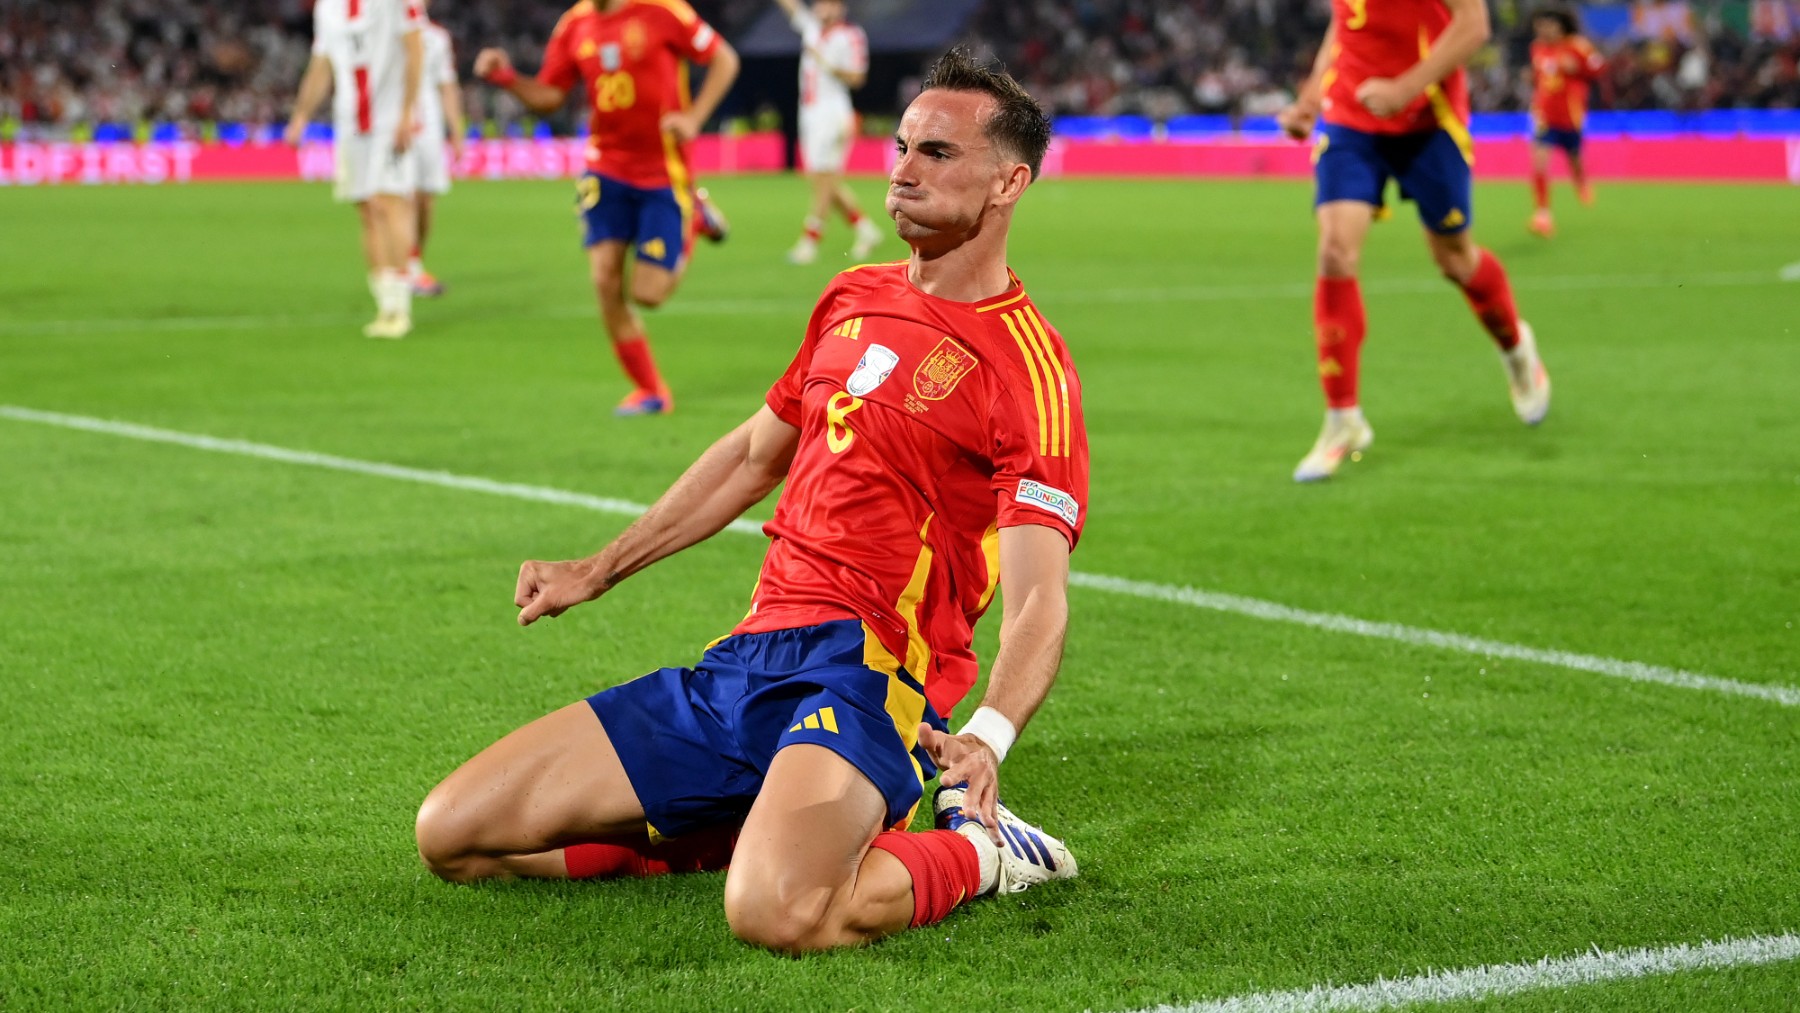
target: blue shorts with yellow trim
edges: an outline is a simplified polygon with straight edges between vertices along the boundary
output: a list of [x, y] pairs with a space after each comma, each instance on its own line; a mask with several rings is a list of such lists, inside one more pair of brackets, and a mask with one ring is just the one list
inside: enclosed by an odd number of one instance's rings
[[1380, 207], [1388, 179], [1398, 179], [1402, 198], [1415, 202], [1421, 222], [1433, 233], [1456, 234], [1472, 225], [1472, 168], [1452, 135], [1443, 129], [1395, 135], [1375, 134], [1336, 124], [1324, 124], [1315, 152], [1316, 206], [1333, 201], [1359, 201]]
[[1571, 156], [1579, 156], [1583, 139], [1582, 131], [1578, 129], [1566, 129], [1543, 127], [1537, 130], [1534, 136], [1534, 141], [1539, 144], [1560, 148]]
[[915, 739], [918, 719], [944, 728], [916, 681], [901, 668], [891, 674], [869, 667], [870, 652], [890, 658], [858, 620], [841, 620], [808, 627], [728, 637], [711, 646], [693, 668], [665, 668], [587, 698], [601, 722], [644, 809], [652, 838], [674, 837], [718, 823], [741, 822], [753, 803], [776, 752], [792, 744], [809, 743], [829, 748], [863, 772], [887, 802], [887, 827], [904, 826], [922, 797], [923, 784], [938, 773]]
[[634, 244], [637, 259], [673, 271], [678, 269], [686, 252], [688, 213], [688, 198], [673, 187], [642, 188], [588, 171], [577, 181], [577, 209], [583, 223], [583, 247], [590, 247], [610, 239]]

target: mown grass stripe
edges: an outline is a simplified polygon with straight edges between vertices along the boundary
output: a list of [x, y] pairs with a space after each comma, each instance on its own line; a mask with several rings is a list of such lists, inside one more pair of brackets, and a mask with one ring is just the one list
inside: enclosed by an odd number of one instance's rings
[[[1185, 606], [1479, 656], [1523, 661], [1646, 683], [1753, 698], [1788, 706], [1800, 706], [1800, 687], [1752, 683], [1633, 661], [1541, 648], [1423, 628], [1300, 609], [1274, 602], [1231, 594], [1076, 571], [1070, 581], [1078, 587]], [[407, 481], [524, 500], [568, 506], [627, 517], [638, 517], [648, 508], [640, 503], [541, 486], [504, 482], [440, 471], [369, 461], [77, 415], [0, 404], [0, 417], [29, 422], [261, 459]], [[738, 518], [726, 530], [760, 536], [761, 524]]]

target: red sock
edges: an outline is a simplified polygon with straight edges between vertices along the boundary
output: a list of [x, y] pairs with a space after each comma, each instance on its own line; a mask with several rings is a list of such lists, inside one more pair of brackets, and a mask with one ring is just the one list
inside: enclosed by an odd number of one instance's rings
[[613, 347], [622, 368], [638, 389], [657, 393], [664, 389], [646, 338], [641, 334], [627, 340], [615, 342]]
[[1497, 258], [1488, 250], [1480, 249], [1477, 270], [1461, 287], [1472, 308], [1484, 327], [1503, 351], [1512, 349], [1518, 342], [1518, 314], [1506, 272]]
[[614, 878], [624, 877], [639, 878], [666, 874], [721, 870], [728, 867], [739, 829], [735, 824], [708, 829], [657, 844], [604, 842], [570, 845], [563, 850], [569, 879]]
[[1320, 278], [1316, 282], [1314, 316], [1320, 377], [1329, 408], [1354, 408], [1358, 403], [1358, 372], [1360, 351], [1366, 332], [1366, 315], [1357, 278]]
[[980, 891], [980, 865], [974, 844], [955, 831], [934, 830], [917, 833], [889, 830], [876, 836], [869, 846], [890, 853], [903, 864], [912, 877], [915, 908], [911, 926], [916, 927], [940, 922], [958, 905], [975, 896]]
[[860, 224], [864, 220], [864, 215], [858, 210], [849, 210], [845, 212], [845, 216], [849, 224], [854, 227]]
[[422, 254], [422, 246], [416, 243], [411, 252], [411, 258], [416, 260], [420, 258]]
[[1540, 210], [1548, 210], [1550, 206], [1549, 185], [1547, 173], [1534, 171], [1532, 178], [1532, 186], [1536, 207]]
[[808, 223], [803, 230], [804, 236], [809, 240], [815, 243], [819, 242], [822, 237], [822, 226]]

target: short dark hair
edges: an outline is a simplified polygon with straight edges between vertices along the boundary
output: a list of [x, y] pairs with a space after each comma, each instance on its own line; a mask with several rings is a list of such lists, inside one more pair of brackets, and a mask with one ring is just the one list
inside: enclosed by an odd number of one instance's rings
[[1000, 64], [978, 62], [965, 47], [956, 47], [943, 54], [929, 68], [920, 90], [942, 90], [986, 93], [997, 101], [998, 107], [983, 127], [986, 137], [1005, 153], [1028, 165], [1034, 181], [1039, 174], [1051, 134], [1050, 120], [1034, 99]]
[[1558, 23], [1565, 35], [1570, 36], [1579, 34], [1579, 25], [1574, 14], [1568, 9], [1558, 4], [1546, 4], [1535, 9], [1530, 17], [1532, 22], [1542, 19], [1552, 20]]

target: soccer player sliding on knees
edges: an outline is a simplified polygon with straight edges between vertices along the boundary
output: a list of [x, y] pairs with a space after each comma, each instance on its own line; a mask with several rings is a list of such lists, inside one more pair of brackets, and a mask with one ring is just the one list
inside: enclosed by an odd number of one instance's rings
[[1532, 328], [1519, 317], [1506, 271], [1492, 252], [1476, 245], [1471, 235], [1473, 144], [1468, 131], [1469, 106], [1463, 63], [1489, 39], [1489, 18], [1485, 0], [1333, 0], [1331, 21], [1310, 76], [1294, 102], [1277, 119], [1288, 135], [1305, 140], [1323, 118], [1314, 153], [1319, 244], [1314, 320], [1320, 376], [1328, 407], [1317, 442], [1293, 471], [1296, 482], [1330, 478], [1346, 457], [1359, 457], [1374, 437], [1359, 404], [1357, 367], [1367, 322], [1358, 280], [1360, 254], [1389, 178], [1399, 181], [1402, 196], [1415, 202], [1432, 258], [1445, 277], [1461, 289], [1480, 323], [1498, 346], [1516, 415], [1529, 426], [1541, 422], [1549, 410], [1550, 382], [1537, 351]]
[[[998, 802], [998, 768], [1058, 674], [1067, 621], [1069, 556], [1082, 531], [1089, 461], [1078, 379], [1067, 349], [1006, 263], [1008, 226], [1039, 169], [1051, 134], [1044, 114], [1014, 79], [955, 50], [937, 61], [900, 122], [886, 205], [910, 260], [843, 271], [819, 298], [797, 353], [755, 414], [715, 443], [625, 532], [589, 559], [523, 564], [517, 587], [518, 622], [527, 625], [603, 595], [640, 569], [715, 534], [784, 482], [749, 615], [690, 667], [668, 667], [569, 705], [515, 731], [465, 763], [428, 794], [417, 819], [419, 853], [433, 873], [456, 882], [502, 877], [589, 878], [729, 867], [723, 898], [727, 923], [740, 939], [786, 953], [853, 945], [942, 919], [961, 903], [1076, 875], [1070, 849]], [[1005, 592], [998, 651], [981, 705], [955, 735], [945, 721], [978, 678], [971, 630], [999, 590]], [[927, 780], [941, 770], [932, 831], [906, 832]]]

